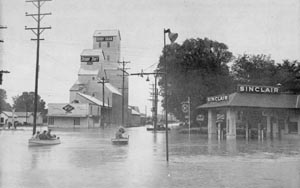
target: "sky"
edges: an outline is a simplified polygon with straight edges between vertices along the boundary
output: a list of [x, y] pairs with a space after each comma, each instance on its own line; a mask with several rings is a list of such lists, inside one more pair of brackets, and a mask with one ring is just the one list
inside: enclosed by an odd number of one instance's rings
[[[44, 31], [42, 36], [45, 40], [41, 42], [40, 57], [39, 94], [47, 103], [67, 103], [69, 99], [69, 89], [77, 79], [77, 75], [80, 64], [80, 55], [83, 49], [92, 49], [92, 37], [95, 30], [110, 29], [119, 29], [121, 34], [121, 61], [131, 61], [127, 66], [129, 73], [137, 73], [142, 69], [146, 72], [152, 72], [156, 67], [163, 48], [163, 28], [169, 28], [174, 32], [178, 33], [177, 43], [181, 44], [184, 40], [192, 38], [207, 38], [225, 43], [236, 57], [241, 54], [263, 54], [270, 55], [277, 63], [281, 63], [283, 59], [300, 60], [300, 0], [294, 0], [166, 0], [129, 0], [125, 1], [115, 0], [54, 0], [46, 3], [42, 6], [42, 13], [52, 12], [51, 16], [45, 16], [42, 22], [42, 26], [52, 26], [51, 30]], [[32, 3], [27, 3], [23, 0], [0, 0], [0, 25], [4, 25], [9, 28], [0, 31], [0, 38], [6, 42], [0, 44], [0, 70], [7, 70], [11, 72], [4, 75], [4, 81], [0, 88], [7, 91], [7, 102], [12, 103], [12, 97], [19, 95], [24, 91], [34, 91], [36, 52], [36, 43], [29, 39], [36, 37], [31, 31], [25, 30], [25, 26], [36, 27], [36, 22], [30, 17], [25, 16], [25, 12], [36, 13], [36, 9]], [[146, 82], [146, 77], [129, 76], [129, 104], [139, 107], [141, 112], [150, 114], [151, 103], [150, 98], [151, 85], [155, 79], [150, 76], [150, 82]]]

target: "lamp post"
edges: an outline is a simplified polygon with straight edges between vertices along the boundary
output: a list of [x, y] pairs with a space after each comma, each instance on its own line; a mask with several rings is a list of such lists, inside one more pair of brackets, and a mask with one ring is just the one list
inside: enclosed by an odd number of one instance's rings
[[176, 33], [172, 33], [170, 29], [164, 29], [164, 40], [163, 57], [164, 62], [165, 68], [164, 66], [165, 70], [164, 69], [165, 73], [165, 115], [166, 133], [166, 157], [167, 163], [169, 160], [168, 142], [168, 110], [167, 99], [168, 93], [167, 86], [168, 88], [167, 79], [167, 65], [166, 58], [165, 54], [166, 40], [165, 34], [168, 33], [168, 36], [172, 44], [176, 40], [178, 36], [178, 34]]

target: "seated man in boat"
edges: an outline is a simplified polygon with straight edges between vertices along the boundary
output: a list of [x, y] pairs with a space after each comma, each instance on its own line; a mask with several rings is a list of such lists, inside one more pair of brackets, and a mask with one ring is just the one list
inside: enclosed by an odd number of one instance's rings
[[47, 135], [47, 131], [45, 129], [42, 134], [39, 134], [39, 139], [42, 140], [47, 140], [48, 139]]
[[35, 135], [33, 135], [34, 140], [35, 139], [39, 139], [40, 132], [38, 130]]
[[123, 137], [124, 132], [125, 134], [125, 129], [121, 127], [120, 127], [116, 133], [115, 135], [117, 140], [118, 139], [126, 138], [127, 137]]
[[48, 129], [47, 134], [46, 132], [47, 139], [52, 139], [56, 138], [56, 135], [51, 135], [51, 129]]

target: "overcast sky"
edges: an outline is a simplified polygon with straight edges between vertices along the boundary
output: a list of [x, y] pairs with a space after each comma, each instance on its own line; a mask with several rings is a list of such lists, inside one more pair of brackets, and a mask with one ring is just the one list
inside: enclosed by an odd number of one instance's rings
[[[41, 35], [46, 40], [41, 42], [40, 59], [39, 95], [48, 103], [69, 102], [69, 89], [76, 80], [80, 64], [80, 55], [83, 49], [92, 49], [92, 35], [95, 30], [110, 29], [119, 29], [121, 33], [121, 60], [130, 61], [128, 73], [137, 73], [142, 69], [146, 72], [151, 72], [156, 66], [163, 47], [163, 28], [169, 28], [180, 35], [176, 41], [180, 44], [187, 38], [207, 38], [227, 44], [231, 52], [236, 56], [244, 53], [269, 55], [279, 63], [283, 59], [300, 60], [300, 0], [186, 0], [129, 0], [125, 1], [117, 0], [54, 0], [43, 4], [42, 13], [51, 12], [52, 16], [46, 16], [42, 22], [42, 26], [51, 26], [52, 30], [47, 30]], [[0, 38], [6, 42], [0, 44], [0, 70], [8, 70], [12, 73], [4, 75], [4, 81], [0, 88], [5, 89], [10, 103], [13, 96], [20, 95], [24, 91], [34, 91], [36, 44], [29, 39], [36, 37], [31, 31], [25, 31], [24, 26], [35, 27], [37, 23], [30, 17], [26, 17], [24, 12], [35, 13], [36, 9], [31, 3], [27, 3], [23, 0], [1, 0], [0, 25], [4, 25], [9, 28], [1, 31]], [[146, 78], [130, 77], [129, 104], [139, 106], [141, 111], [145, 113], [145, 105], [149, 114], [151, 105], [150, 100], [150, 83], [145, 81]]]

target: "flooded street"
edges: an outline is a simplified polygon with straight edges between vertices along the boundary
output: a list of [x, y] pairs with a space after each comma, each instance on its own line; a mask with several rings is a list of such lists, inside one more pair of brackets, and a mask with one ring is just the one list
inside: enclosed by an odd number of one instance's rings
[[169, 163], [166, 162], [165, 147], [165, 132], [155, 133], [147, 131], [145, 127], [128, 128], [127, 132], [130, 137], [129, 144], [121, 146], [111, 144], [111, 139], [114, 135], [115, 129], [96, 129], [54, 130], [54, 134], [60, 136], [62, 141], [60, 145], [37, 147], [28, 147], [28, 139], [31, 135], [31, 130], [15, 131], [0, 131], [0, 188], [16, 188], [20, 187], [31, 188], [74, 187], [72, 188], [93, 187], [147, 187], [151, 188], [164, 187], [228, 187], [233, 188], [248, 187], [270, 187], [274, 188], [278, 187], [296, 188], [300, 187], [300, 139], [294, 138], [279, 140], [266, 140], [262, 142], [257, 140], [246, 141], [242, 138], [235, 141], [226, 141], [208, 140], [206, 136], [196, 134], [190, 135], [177, 133], [176, 130], [171, 130], [169, 138]]

